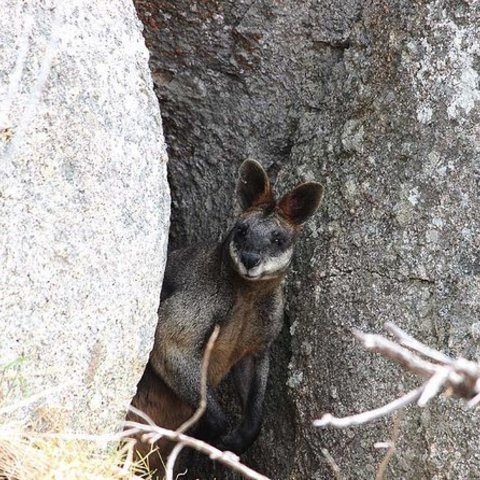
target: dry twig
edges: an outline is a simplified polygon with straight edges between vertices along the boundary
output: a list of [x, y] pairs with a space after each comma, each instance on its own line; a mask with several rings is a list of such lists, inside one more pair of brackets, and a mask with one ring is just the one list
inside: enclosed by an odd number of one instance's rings
[[416, 400], [421, 396], [424, 387], [420, 387], [403, 396], [379, 408], [368, 411], [362, 413], [341, 418], [335, 417], [328, 413], [323, 415], [321, 419], [314, 421], [314, 425], [318, 427], [335, 426], [333, 427], [342, 428], [355, 426], [370, 422], [376, 419], [390, 414], [408, 405]]
[[321, 451], [327, 462], [331, 468], [336, 480], [343, 480], [343, 476], [340, 468], [333, 458], [329, 452], [329, 451], [322, 447]]
[[379, 353], [385, 357], [398, 363], [405, 369], [427, 380], [421, 386], [396, 399], [388, 404], [379, 408], [359, 414], [340, 418], [335, 417], [330, 414], [325, 414], [321, 419], [314, 421], [314, 426], [323, 427], [331, 425], [337, 427], [347, 427], [366, 423], [383, 416], [388, 415], [416, 401], [419, 406], [423, 406], [443, 391], [450, 395], [468, 400], [467, 405], [470, 409], [480, 403], [480, 364], [462, 358], [454, 359], [421, 343], [392, 323], [388, 323], [384, 326], [395, 338], [394, 342], [380, 335], [366, 334], [358, 330], [353, 331], [354, 336], [361, 341], [366, 349], [371, 352]]
[[[391, 442], [387, 442], [388, 446], [388, 449], [384, 457], [377, 470], [375, 480], [383, 480], [387, 468], [395, 452], [398, 441], [400, 434], [401, 412], [397, 412], [394, 418], [393, 425]], [[375, 447], [380, 449], [383, 445], [376, 444]]]
[[270, 480], [265, 476], [260, 474], [241, 463], [239, 457], [231, 452], [223, 452], [201, 440], [185, 435], [184, 432], [190, 428], [200, 419], [204, 412], [206, 407], [208, 368], [210, 357], [212, 351], [219, 332], [219, 327], [216, 326], [210, 337], [205, 350], [202, 362], [201, 375], [201, 399], [198, 408], [190, 418], [175, 431], [166, 429], [158, 426], [145, 414], [141, 411], [131, 406], [130, 411], [142, 419], [145, 423], [141, 423], [130, 421], [125, 422], [125, 426], [129, 428], [130, 434], [134, 428], [135, 433], [145, 432], [143, 438], [152, 443], [156, 442], [163, 437], [178, 444], [173, 449], [168, 458], [165, 468], [166, 480], [173, 480], [174, 476], [174, 468], [176, 460], [181, 451], [185, 447], [189, 447], [209, 456], [213, 460], [218, 461], [247, 478], [254, 480]]
[[205, 351], [203, 356], [201, 370], [201, 397], [199, 406], [192, 416], [177, 429], [177, 432], [183, 433], [193, 426], [201, 417], [205, 411], [207, 404], [207, 391], [208, 369], [211, 353], [220, 330], [219, 325], [216, 325], [207, 343]]
[[[253, 470], [241, 463], [239, 457], [231, 452], [224, 452], [210, 445], [203, 441], [178, 432], [153, 425], [127, 421], [126, 426], [130, 428], [136, 428], [138, 432], [144, 432], [149, 435], [152, 441], [156, 441], [163, 437], [169, 440], [194, 449], [208, 456], [213, 460], [218, 461], [247, 478], [254, 480], [269, 480], [267, 477]], [[149, 420], [141, 411], [131, 407], [133, 413], [137, 415], [146, 421]]]
[[[220, 330], [220, 326], [216, 325], [207, 343], [203, 357], [201, 367], [200, 384], [200, 401], [197, 409], [190, 418], [181, 425], [176, 431], [179, 433], [183, 433], [193, 426], [201, 417], [204, 413], [207, 405], [207, 391], [208, 369], [211, 353]], [[177, 459], [182, 450], [185, 445], [182, 443], [178, 443], [173, 449], [168, 457], [165, 468], [166, 480], [173, 480], [174, 476], [174, 467]]]

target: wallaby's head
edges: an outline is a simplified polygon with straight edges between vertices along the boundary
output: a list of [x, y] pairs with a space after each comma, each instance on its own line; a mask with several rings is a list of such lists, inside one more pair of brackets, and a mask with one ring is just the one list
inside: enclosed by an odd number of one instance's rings
[[244, 278], [250, 280], [266, 280], [276, 278], [284, 273], [291, 261], [294, 243], [302, 226], [311, 215], [317, 210], [322, 198], [323, 188], [319, 183], [311, 182], [301, 184], [286, 194], [279, 200], [275, 200], [267, 174], [258, 162], [251, 160], [247, 160], [241, 165], [237, 187], [237, 193], [242, 212], [237, 219], [229, 237], [229, 253], [236, 271]]

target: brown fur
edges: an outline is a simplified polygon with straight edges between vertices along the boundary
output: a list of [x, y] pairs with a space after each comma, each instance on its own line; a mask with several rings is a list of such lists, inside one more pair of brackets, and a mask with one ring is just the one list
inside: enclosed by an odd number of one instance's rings
[[[142, 395], [136, 395], [132, 404], [151, 418], [155, 424], [165, 428], [175, 430], [193, 414], [193, 409], [186, 403], [180, 400], [167, 385], [147, 367], [141, 382], [144, 388]], [[171, 450], [173, 444], [167, 440], [162, 439], [156, 443], [154, 447], [147, 442], [143, 442], [140, 435], [136, 435], [136, 450], [138, 458], [145, 458], [150, 468], [160, 470], [162, 466], [162, 461], [166, 460], [166, 456]], [[129, 412], [127, 416], [127, 420], [144, 423], [142, 419], [133, 413]]]
[[[208, 371], [207, 410], [192, 433], [206, 439], [220, 448], [242, 453], [255, 439], [261, 427], [263, 399], [269, 367], [269, 348], [281, 329], [283, 314], [282, 284], [291, 256], [292, 246], [300, 229], [298, 220], [309, 217], [318, 206], [322, 188], [317, 184], [304, 184], [291, 192], [276, 203], [266, 174], [258, 163], [248, 160], [242, 166], [237, 190], [243, 210], [235, 226], [220, 245], [200, 245], [171, 253], [167, 262], [154, 347], [146, 370], [140, 382], [132, 404], [145, 413], [158, 425], [175, 430], [191, 416], [200, 401], [200, 368], [206, 343], [215, 324], [220, 325], [220, 332], [212, 351]], [[232, 371], [245, 412], [242, 421], [233, 431], [228, 432], [229, 422], [216, 397], [214, 388]], [[157, 444], [160, 454], [165, 456], [173, 446], [161, 439]], [[151, 467], [161, 470], [162, 463], [157, 453], [149, 458]], [[138, 454], [143, 455], [149, 452], [150, 446], [139, 439]], [[127, 419], [138, 420], [135, 415], [129, 414]]]
[[[247, 356], [254, 355], [264, 349], [266, 341], [270, 336], [267, 331], [273, 329], [271, 325], [259, 323], [255, 321], [258, 314], [256, 305], [262, 297], [270, 297], [273, 291], [280, 289], [284, 274], [275, 279], [264, 282], [253, 290], [248, 284], [242, 285], [226, 322], [221, 328], [210, 357], [208, 372], [208, 384], [217, 387], [230, 371], [234, 365]], [[166, 383], [148, 366], [140, 382], [138, 391], [131, 404], [150, 417], [156, 425], [175, 430], [192, 416], [194, 409], [178, 397]], [[161, 471], [163, 463], [173, 447], [172, 442], [164, 439], [157, 442], [153, 448], [138, 435], [137, 455], [141, 458], [148, 456], [149, 468]], [[175, 344], [181, 348], [189, 348], [198, 339], [193, 335], [181, 335], [172, 331], [170, 336], [166, 335], [160, 345]], [[129, 413], [126, 420], [143, 421], [133, 413]], [[168, 351], [162, 351], [165, 356]]]
[[[253, 355], [261, 351], [265, 348], [265, 333], [256, 321], [256, 313], [255, 302], [259, 299], [259, 294], [258, 290], [252, 292], [247, 290], [239, 293], [231, 313], [230, 319], [226, 325], [222, 327], [211, 354], [208, 373], [208, 381], [211, 385], [216, 386], [221, 382], [230, 371], [233, 366], [246, 356]], [[281, 278], [278, 278], [260, 287], [265, 292], [269, 292], [280, 285]]]

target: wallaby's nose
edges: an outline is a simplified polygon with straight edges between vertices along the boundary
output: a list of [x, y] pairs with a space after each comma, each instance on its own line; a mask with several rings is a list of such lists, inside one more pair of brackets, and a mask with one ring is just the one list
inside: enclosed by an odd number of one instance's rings
[[249, 252], [243, 252], [241, 255], [241, 260], [244, 265], [246, 268], [248, 270], [258, 265], [260, 262], [261, 257], [258, 254]]

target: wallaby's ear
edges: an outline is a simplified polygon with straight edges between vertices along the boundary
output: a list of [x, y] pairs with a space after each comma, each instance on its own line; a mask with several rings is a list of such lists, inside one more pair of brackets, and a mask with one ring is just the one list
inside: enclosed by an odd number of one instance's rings
[[237, 195], [242, 209], [245, 210], [253, 206], [274, 201], [273, 200], [272, 189], [267, 175], [265, 171], [259, 163], [253, 160], [247, 160], [242, 163], [239, 172], [239, 178], [237, 184]]
[[297, 225], [301, 225], [316, 211], [320, 204], [323, 196], [323, 188], [321, 184], [314, 182], [310, 182], [299, 185], [281, 199], [278, 205], [279, 208], [288, 220]]

